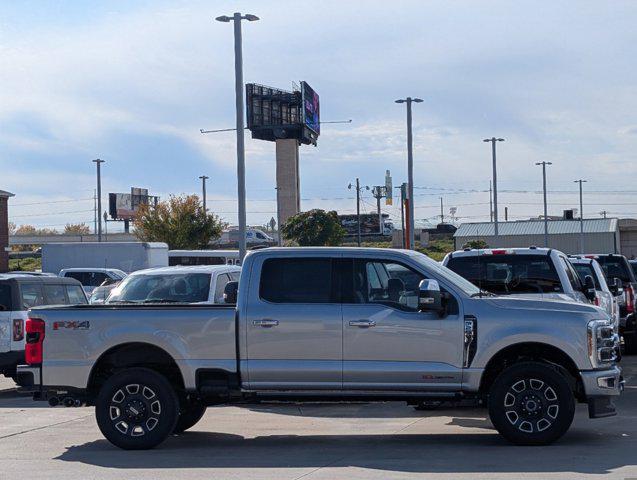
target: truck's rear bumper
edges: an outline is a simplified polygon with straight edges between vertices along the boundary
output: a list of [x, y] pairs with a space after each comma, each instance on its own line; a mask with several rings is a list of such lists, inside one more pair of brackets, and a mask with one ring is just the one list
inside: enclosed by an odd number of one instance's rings
[[616, 366], [603, 370], [580, 371], [580, 372], [588, 405], [590, 418], [601, 418], [616, 415], [616, 409], [613, 400], [622, 393], [624, 386], [624, 382], [621, 369]]
[[18, 391], [25, 392], [39, 392], [41, 388], [41, 377], [40, 373], [41, 371], [40, 367], [36, 367], [28, 365], [17, 365], [16, 382], [18, 386]]

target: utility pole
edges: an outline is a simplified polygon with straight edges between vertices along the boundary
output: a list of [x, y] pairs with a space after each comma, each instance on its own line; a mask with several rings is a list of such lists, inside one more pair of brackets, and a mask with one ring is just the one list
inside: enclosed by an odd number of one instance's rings
[[414, 187], [413, 174], [413, 145], [412, 122], [412, 103], [423, 103], [422, 99], [418, 98], [406, 97], [408, 98], [395, 100], [395, 103], [407, 103], [407, 138], [408, 160], [408, 193], [407, 191], [408, 203], [407, 214], [408, 218], [407, 222], [409, 230], [408, 238], [409, 240], [407, 249], [413, 249], [415, 244], [415, 237], [414, 206], [413, 201], [414, 195], [413, 191]]
[[98, 214], [97, 205], [97, 192], [95, 188], [94, 190], [94, 234], [97, 234], [97, 218]]
[[277, 193], [276, 204], [277, 202], [277, 220], [276, 218], [277, 226], [277, 243], [278, 247], [283, 245], [282, 241], [282, 237], [280, 219], [280, 197], [278, 193], [280, 187], [275, 187], [275, 189]]
[[583, 254], [585, 253], [584, 244], [584, 235], [583, 212], [583, 183], [587, 183], [587, 180], [580, 179], [573, 182], [575, 183], [579, 183], [579, 190], [580, 212], [580, 253]]
[[[360, 248], [361, 244], [361, 229], [360, 208], [360, 191], [364, 188], [369, 190], [369, 186], [361, 187], [360, 185], [359, 178], [356, 178], [356, 198], [357, 232], [357, 244]], [[351, 182], [348, 186], [348, 189], [352, 189], [352, 185]]]
[[440, 197], [440, 213], [441, 223], [444, 223], [444, 214], [443, 199], [444, 198]]
[[492, 159], [493, 181], [493, 211], [494, 233], [496, 237], [499, 235], [498, 226], [498, 212], [497, 189], [497, 179], [496, 156], [496, 142], [501, 142], [505, 139], [493, 137], [489, 139], [484, 139], [483, 142], [492, 142]]
[[544, 231], [545, 247], [549, 247], [548, 226], [547, 198], [546, 179], [546, 165], [552, 165], [552, 162], [542, 161], [544, 162], [538, 162], [534, 165], [538, 166], [541, 165], [543, 174], [543, 192], [544, 214]]
[[383, 220], [381, 210], [381, 199], [385, 197], [385, 190], [384, 192], [385, 186], [374, 186], [372, 189], [372, 195], [376, 198], [377, 204], [377, 210], [379, 225], [379, 234], [383, 236]]
[[505, 206], [505, 222], [508, 222], [508, 206]]
[[604, 210], [600, 212], [600, 216], [601, 214], [605, 220], [607, 217], [607, 213], [609, 213], [605, 210]]
[[101, 164], [106, 161], [99, 159], [95, 159], [91, 161], [96, 164], [97, 184], [97, 227], [98, 242], [102, 242], [102, 234], [101, 203]]
[[490, 218], [490, 222], [493, 222], [493, 212], [492, 193], [492, 181], [489, 181], [489, 202]]
[[202, 176], [197, 177], [202, 180], [202, 202], [203, 210], [204, 214], [207, 213], [206, 191], [206, 180], [210, 178], [206, 175], [202, 175]]
[[402, 249], [406, 248], [406, 244], [407, 238], [405, 228], [405, 214], [404, 207], [406, 195], [407, 183], [402, 183], [400, 187], [401, 213], [401, 221], [402, 243]]
[[217, 17], [216, 20], [221, 22], [228, 23], [234, 20], [234, 42], [235, 64], [235, 88], [237, 149], [238, 203], [239, 250], [239, 259], [242, 264], [247, 248], [246, 239], [246, 200], [245, 177], [245, 155], [244, 132], [244, 100], [243, 93], [244, 89], [243, 78], [242, 43], [241, 20], [247, 20], [251, 22], [259, 20], [257, 16], [249, 14], [245, 15], [235, 12], [232, 17], [226, 16]]

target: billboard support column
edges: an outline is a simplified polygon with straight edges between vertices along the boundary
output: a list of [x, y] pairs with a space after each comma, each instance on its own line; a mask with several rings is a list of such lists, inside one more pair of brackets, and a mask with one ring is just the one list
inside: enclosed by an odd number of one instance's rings
[[277, 204], [279, 228], [291, 217], [300, 212], [300, 186], [299, 163], [299, 142], [295, 139], [276, 139], [276, 178]]

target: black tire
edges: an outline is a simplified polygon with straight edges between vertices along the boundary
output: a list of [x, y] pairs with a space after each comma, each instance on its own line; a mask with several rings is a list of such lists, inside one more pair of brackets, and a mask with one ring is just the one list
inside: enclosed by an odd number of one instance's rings
[[178, 419], [172, 433], [177, 434], [182, 433], [192, 427], [199, 422], [205, 413], [208, 406], [197, 403], [192, 403], [181, 408], [179, 414]]
[[508, 368], [497, 377], [490, 390], [488, 404], [490, 418], [496, 430], [510, 442], [517, 445], [547, 445], [559, 439], [569, 428], [574, 418], [575, 400], [567, 380], [559, 373], [548, 365], [537, 362], [524, 362]]
[[95, 409], [97, 423], [104, 437], [114, 445], [127, 450], [140, 450], [153, 448], [165, 440], [173, 431], [179, 414], [179, 403], [174, 389], [165, 377], [155, 371], [145, 368], [130, 368], [117, 373], [110, 377], [101, 388], [97, 397]]
[[624, 353], [627, 355], [632, 355], [637, 354], [637, 333], [631, 333], [624, 336]]

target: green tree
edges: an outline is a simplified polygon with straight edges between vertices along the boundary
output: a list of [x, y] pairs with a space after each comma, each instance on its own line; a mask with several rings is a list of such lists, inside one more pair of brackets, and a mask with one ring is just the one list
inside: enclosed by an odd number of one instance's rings
[[483, 240], [472, 240], [467, 242], [463, 245], [463, 249], [469, 248], [472, 249], [484, 249], [489, 248], [488, 244]]
[[221, 221], [217, 215], [203, 211], [199, 198], [195, 194], [186, 196], [171, 196], [168, 201], [159, 202], [155, 205], [141, 205], [137, 212], [134, 220], [135, 234], [141, 241], [154, 241], [167, 243], [170, 249], [195, 249], [206, 248], [211, 240], [219, 238], [223, 230], [227, 225]]
[[89, 226], [84, 223], [72, 224], [70, 223], [65, 225], [64, 232], [62, 233], [66, 234], [83, 235], [87, 235], [91, 232]]
[[340, 244], [346, 232], [342, 227], [335, 211], [327, 211], [319, 209], [314, 209], [309, 211], [300, 213], [289, 218], [281, 228], [281, 232], [284, 238], [295, 242], [301, 246], [335, 246]]

